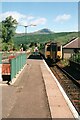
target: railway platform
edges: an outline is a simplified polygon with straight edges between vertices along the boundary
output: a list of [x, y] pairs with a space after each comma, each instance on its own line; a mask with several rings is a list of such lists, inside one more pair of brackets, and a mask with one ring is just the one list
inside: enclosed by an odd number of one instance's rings
[[26, 65], [21, 73], [18, 77], [14, 84], [7, 86], [9, 85], [2, 86], [2, 118], [15, 118], [50, 118], [66, 118], [74, 120], [77, 116], [77, 112], [76, 114], [74, 109], [72, 112], [71, 109], [68, 104], [67, 100], [65, 100], [65, 95], [63, 94], [59, 84], [56, 79], [54, 75], [53, 76], [49, 68], [45, 62], [45, 61], [40, 58], [40, 56], [36, 57], [37, 56], [30, 56], [29, 60], [28, 58], [26, 64]]

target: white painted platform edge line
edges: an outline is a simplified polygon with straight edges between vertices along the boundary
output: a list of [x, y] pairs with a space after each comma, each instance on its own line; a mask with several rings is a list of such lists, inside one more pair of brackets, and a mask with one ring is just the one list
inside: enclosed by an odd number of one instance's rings
[[0, 87], [3, 86], [8, 86], [8, 84], [2, 84], [4, 83], [1, 84], [0, 82]]
[[49, 71], [56, 82], [61, 92], [67, 103], [74, 117], [78, 119], [80, 117], [78, 113], [73, 105], [67, 95], [62, 87], [55, 76], [54, 75], [46, 63], [44, 59], [43, 61], [46, 66], [48, 70]]
[[25, 67], [26, 67], [27, 63], [24, 65], [24, 66], [19, 72], [16, 76], [16, 77], [11, 80], [10, 83], [12, 85], [13, 85], [21, 74]]

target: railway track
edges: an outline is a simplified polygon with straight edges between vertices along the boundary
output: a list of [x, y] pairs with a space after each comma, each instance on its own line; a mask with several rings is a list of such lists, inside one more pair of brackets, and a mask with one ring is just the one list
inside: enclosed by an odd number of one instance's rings
[[76, 109], [79, 115], [80, 115], [80, 82], [79, 82], [75, 79], [67, 72], [60, 67], [56, 64], [52, 67], [50, 67], [51, 70], [56, 77], [63, 88], [70, 100]]
[[57, 68], [59, 68], [63, 73], [67, 75], [70, 80], [72, 80], [72, 81], [76, 86], [80, 88], [80, 81], [77, 80], [65, 70], [60, 67], [60, 66], [56, 64]]

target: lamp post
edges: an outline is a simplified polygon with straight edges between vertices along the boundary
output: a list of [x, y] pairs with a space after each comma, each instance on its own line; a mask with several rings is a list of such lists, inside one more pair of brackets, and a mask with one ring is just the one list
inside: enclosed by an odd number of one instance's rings
[[25, 41], [26, 39], [27, 28], [30, 26], [37, 26], [35, 24], [23, 25], [19, 24], [19, 26], [23, 26], [25, 29]]
[[27, 32], [27, 28], [30, 26], [37, 26], [35, 24], [31, 24], [23, 27], [25, 27], [25, 35]]
[[32, 24], [26, 25], [18, 24], [19, 26], [23, 26], [25, 29], [25, 35], [27, 32], [27, 28], [30, 26], [38, 26], [36, 24]]
[[34, 24], [30, 24], [25, 26], [23, 25], [25, 29], [25, 40], [26, 40], [27, 28], [30, 26], [37, 26]]

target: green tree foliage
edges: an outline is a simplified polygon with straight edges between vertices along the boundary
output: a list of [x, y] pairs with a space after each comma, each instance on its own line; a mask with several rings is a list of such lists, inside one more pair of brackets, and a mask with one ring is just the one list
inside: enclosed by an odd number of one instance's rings
[[0, 21], [0, 39], [2, 35], [2, 23]]
[[17, 26], [17, 22], [16, 19], [13, 19], [12, 16], [7, 17], [5, 20], [2, 21], [2, 36], [3, 42], [7, 43], [11, 41], [13, 36], [15, 35], [15, 31]]
[[15, 37], [14, 35], [14, 41], [15, 45], [26, 44], [32, 43], [30, 44], [35, 43], [40, 43], [44, 44], [49, 41], [57, 42], [61, 44], [64, 44], [71, 40], [73, 37], [78, 37], [78, 32], [61, 32], [63, 33], [59, 33], [47, 34], [27, 34], [26, 36], [23, 34], [17, 35], [17, 33]]
[[39, 48], [39, 50], [45, 49], [45, 44], [41, 43], [40, 43]]
[[36, 44], [33, 42], [31, 42], [29, 46], [30, 47], [34, 46]]

